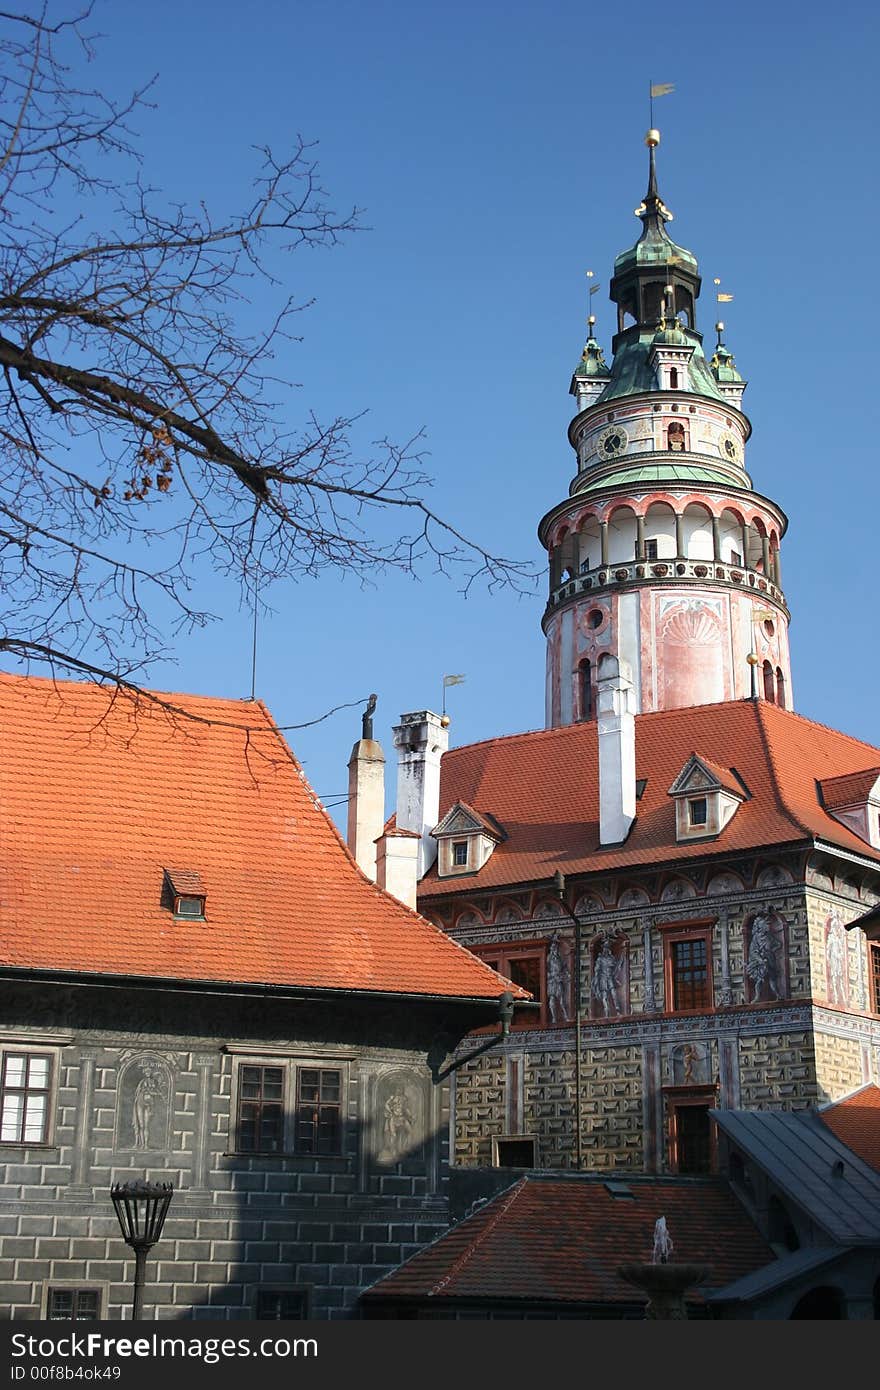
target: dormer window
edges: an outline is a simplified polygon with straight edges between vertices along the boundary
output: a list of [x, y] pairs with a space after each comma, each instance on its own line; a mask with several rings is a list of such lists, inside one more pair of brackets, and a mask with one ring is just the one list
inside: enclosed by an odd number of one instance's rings
[[437, 872], [440, 878], [456, 875], [477, 873], [484, 865], [496, 847], [505, 837], [503, 830], [491, 816], [477, 811], [463, 802], [456, 802], [431, 833], [438, 843]]
[[880, 849], [880, 767], [875, 767], [824, 779], [818, 783], [822, 804], [826, 813], [875, 849]]
[[174, 902], [174, 915], [182, 917], [204, 917], [205, 898], [193, 895], [177, 895]]
[[204, 920], [207, 891], [198, 871], [165, 868], [165, 893], [175, 918], [195, 920]]
[[668, 791], [675, 801], [676, 815], [676, 838], [678, 842], [695, 839], [715, 838], [719, 836], [748, 795], [746, 788], [732, 770], [720, 767], [694, 752]]

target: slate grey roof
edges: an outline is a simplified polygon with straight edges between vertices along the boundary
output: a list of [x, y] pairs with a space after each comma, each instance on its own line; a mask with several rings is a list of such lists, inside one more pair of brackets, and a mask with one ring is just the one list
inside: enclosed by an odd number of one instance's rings
[[[880, 1243], [880, 1175], [842, 1142], [814, 1114], [797, 1112], [712, 1110], [711, 1115], [733, 1143], [760, 1166], [772, 1182], [809, 1216], [833, 1241], [845, 1246]], [[834, 1166], [843, 1163], [842, 1171], [835, 1177]]]
[[848, 1252], [837, 1246], [807, 1247], [782, 1257], [720, 1289], [702, 1291], [705, 1301], [713, 1303], [721, 1303], [733, 1301], [748, 1301], [772, 1290], [798, 1277], [829, 1265]]

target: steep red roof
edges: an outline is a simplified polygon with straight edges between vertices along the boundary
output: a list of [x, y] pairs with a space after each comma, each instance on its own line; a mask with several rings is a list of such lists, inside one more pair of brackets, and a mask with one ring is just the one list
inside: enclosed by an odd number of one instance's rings
[[665, 1215], [677, 1261], [704, 1263], [711, 1269], [704, 1287], [717, 1289], [768, 1264], [775, 1256], [723, 1180], [630, 1177], [616, 1174], [611, 1186], [625, 1185], [631, 1196], [614, 1196], [604, 1180], [558, 1177], [525, 1177], [376, 1284], [362, 1298], [492, 1299], [589, 1303], [637, 1303], [642, 1296], [617, 1275], [619, 1264], [651, 1260], [654, 1221]]
[[880, 766], [874, 766], [860, 771], [839, 776], [822, 779], [820, 785], [824, 805], [830, 810], [851, 806], [864, 802], [880, 776]]
[[874, 1168], [880, 1170], [880, 1087], [870, 1082], [842, 1100], [823, 1108], [819, 1113], [821, 1118], [837, 1137]]
[[[476, 876], [439, 880], [435, 866], [421, 883], [420, 896], [424, 900], [479, 889], [548, 879], [560, 866], [568, 874], [615, 869], [668, 860], [685, 860], [714, 852], [747, 850], [819, 837], [878, 862], [880, 854], [826, 812], [820, 802], [816, 781], [866, 769], [880, 762], [878, 749], [763, 701], [737, 701], [636, 716], [636, 777], [647, 781], [630, 835], [622, 846], [605, 849], [598, 844], [598, 758], [596, 721], [505, 737], [449, 750], [441, 763], [441, 816], [458, 800], [477, 805], [503, 823], [508, 834]], [[750, 794], [715, 842], [676, 843], [674, 802], [667, 792], [696, 747], [737, 788], [741, 778]]]
[[[495, 999], [506, 982], [437, 929], [372, 884], [359, 870], [262, 704], [179, 695], [165, 697], [180, 714], [140, 697], [136, 702], [91, 685], [0, 675], [0, 965], [34, 969]], [[163, 889], [166, 868], [178, 879], [181, 867], [206, 887], [206, 921], [174, 918]]]

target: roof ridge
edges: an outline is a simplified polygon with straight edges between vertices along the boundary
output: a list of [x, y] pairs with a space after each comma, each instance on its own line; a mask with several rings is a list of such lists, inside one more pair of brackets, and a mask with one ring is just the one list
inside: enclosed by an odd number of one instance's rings
[[795, 826], [812, 840], [814, 833], [790, 807], [783, 793], [779, 768], [771, 744], [769, 733], [764, 724], [763, 716], [767, 701], [755, 701], [755, 716], [761, 740], [771, 771], [771, 785], [779, 808], [792, 822]]
[[[501, 1219], [515, 1202], [524, 1189], [528, 1178], [524, 1176], [487, 1204], [491, 1207], [497, 1203], [497, 1207], [474, 1238], [453, 1262], [446, 1274], [437, 1282], [431, 1290], [432, 1295], [442, 1291], [473, 1257], [476, 1252], [495, 1229]], [[479, 1212], [472, 1215], [478, 1216]]]
[[[869, 749], [876, 753], [880, 753], [880, 749], [875, 745], [846, 732], [838, 729], [802, 714], [792, 709], [783, 708], [765, 700], [760, 700], [755, 703], [775, 712], [774, 717], [794, 719], [812, 728], [819, 729], [836, 737], [844, 739], [860, 748]], [[868, 769], [856, 769], [856, 771], [863, 771]], [[852, 774], [838, 774], [843, 776]]]

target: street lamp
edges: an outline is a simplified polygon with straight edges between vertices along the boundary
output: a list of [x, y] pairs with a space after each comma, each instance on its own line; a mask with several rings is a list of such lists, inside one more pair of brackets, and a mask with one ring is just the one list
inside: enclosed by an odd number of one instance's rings
[[133, 1249], [135, 1256], [135, 1278], [131, 1320], [141, 1320], [146, 1261], [147, 1253], [160, 1238], [173, 1193], [173, 1184], [137, 1180], [132, 1182], [114, 1184], [111, 1188], [111, 1197], [124, 1240]]

